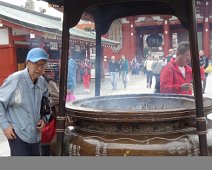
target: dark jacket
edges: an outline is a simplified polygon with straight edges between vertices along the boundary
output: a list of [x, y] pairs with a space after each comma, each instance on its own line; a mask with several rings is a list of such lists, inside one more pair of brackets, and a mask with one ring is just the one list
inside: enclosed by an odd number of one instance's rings
[[[200, 64], [201, 65], [199, 66], [204, 68], [204, 70], [208, 67], [209, 63], [209, 61], [207, 57], [208, 56], [202, 55], [204, 56], [200, 56], [199, 60]], [[209, 73], [205, 73], [206, 77], [208, 74]]]
[[201, 68], [202, 67], [204, 67], [205, 70], [208, 66], [209, 62], [207, 56], [203, 55], [205, 56], [201, 56], [199, 59]]
[[111, 61], [107, 64], [109, 64], [109, 72], [118, 72], [119, 68], [119, 65], [117, 61], [113, 62]]
[[129, 68], [128, 63], [128, 62], [125, 58], [125, 60], [121, 60], [120, 63], [120, 71], [124, 71], [128, 72], [128, 66]]

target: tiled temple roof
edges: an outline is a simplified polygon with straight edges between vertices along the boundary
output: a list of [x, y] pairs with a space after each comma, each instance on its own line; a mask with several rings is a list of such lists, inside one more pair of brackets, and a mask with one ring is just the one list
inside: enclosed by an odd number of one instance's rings
[[[27, 28], [39, 31], [58, 34], [58, 35], [62, 35], [62, 22], [60, 18], [55, 17], [44, 14], [17, 6], [0, 1], [0, 19], [19, 25]], [[71, 28], [70, 31], [70, 38], [77, 39], [84, 41], [86, 41], [95, 43], [96, 35], [77, 28]], [[102, 39], [102, 43], [105, 45], [111, 45], [118, 44], [118, 42], [109, 39], [103, 38]]]

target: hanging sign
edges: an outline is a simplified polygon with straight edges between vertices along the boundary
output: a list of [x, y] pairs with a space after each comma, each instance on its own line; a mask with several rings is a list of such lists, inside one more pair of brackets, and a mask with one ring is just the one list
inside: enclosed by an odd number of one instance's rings
[[54, 42], [50, 42], [50, 49], [53, 50], [58, 50], [58, 43]]
[[52, 39], [56, 40], [57, 39], [57, 35], [53, 33], [44, 33], [43, 37], [46, 39]]

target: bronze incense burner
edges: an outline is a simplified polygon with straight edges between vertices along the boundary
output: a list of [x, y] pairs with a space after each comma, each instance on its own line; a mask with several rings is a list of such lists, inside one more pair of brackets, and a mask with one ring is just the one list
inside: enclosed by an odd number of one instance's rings
[[[195, 156], [199, 155], [199, 143], [195, 120], [196, 116], [195, 103], [194, 97], [190, 96], [180, 95], [145, 94], [131, 94], [129, 95], [117, 95], [96, 97], [75, 101], [68, 110], [67, 115], [73, 119], [74, 124], [74, 128], [66, 127], [63, 152], [65, 156], [147, 156]], [[212, 99], [208, 98], [203, 98], [205, 116], [212, 112]], [[210, 148], [212, 134], [208, 133], [208, 148]]]

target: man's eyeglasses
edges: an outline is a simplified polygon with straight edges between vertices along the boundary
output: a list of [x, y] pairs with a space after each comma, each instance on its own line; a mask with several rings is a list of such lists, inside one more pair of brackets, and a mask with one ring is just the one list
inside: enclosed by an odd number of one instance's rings
[[32, 62], [30, 60], [30, 63], [32, 63], [36, 68], [41, 67], [43, 69], [45, 69], [47, 65], [47, 63], [43, 63], [45, 64], [41, 63], [41, 64], [38, 62]]

